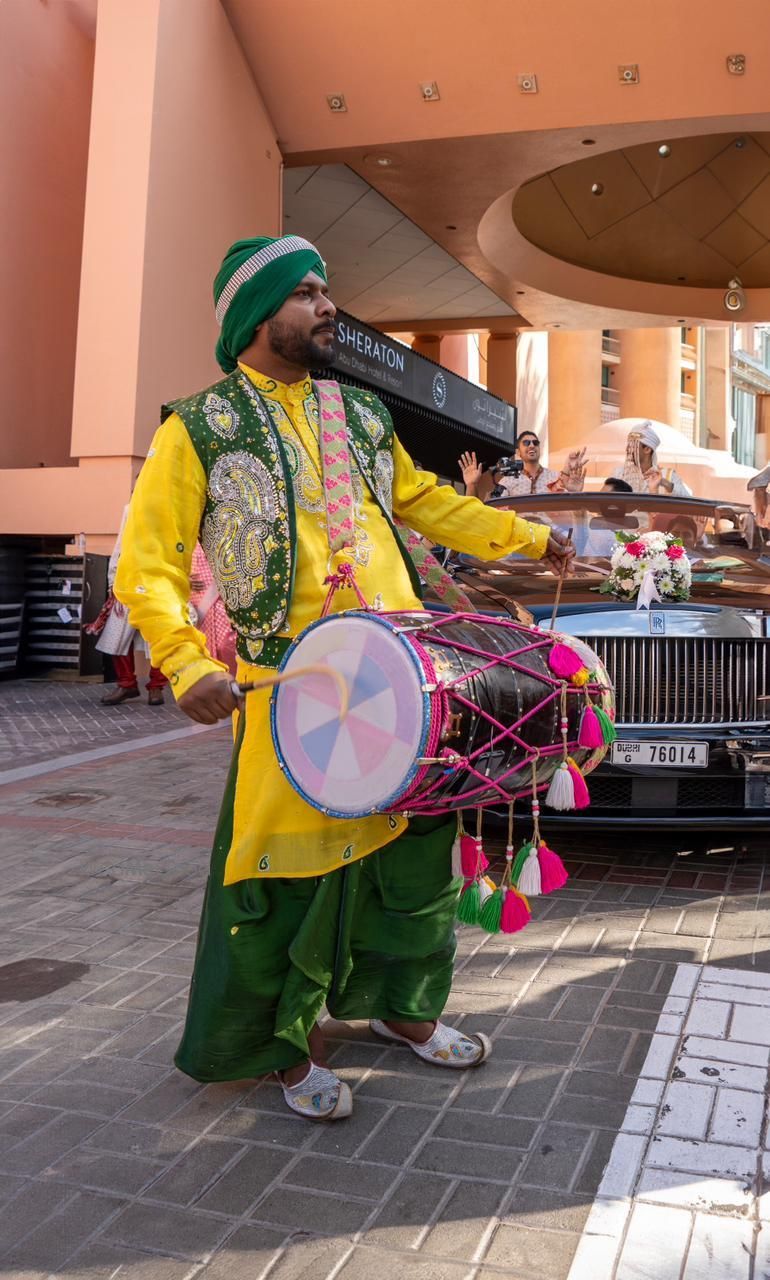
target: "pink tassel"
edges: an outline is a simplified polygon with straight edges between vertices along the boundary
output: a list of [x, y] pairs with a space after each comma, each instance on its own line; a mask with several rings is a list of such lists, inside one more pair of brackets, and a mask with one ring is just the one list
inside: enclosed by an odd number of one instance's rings
[[531, 912], [525, 897], [509, 887], [503, 890], [504, 899], [502, 908], [500, 928], [503, 933], [514, 933], [519, 931], [527, 925], [531, 918]]
[[568, 881], [568, 874], [560, 857], [543, 843], [538, 846], [538, 859], [541, 875], [541, 892], [545, 895], [553, 892], [563, 887]]
[[573, 782], [574, 794], [574, 808], [578, 810], [583, 809], [588, 807], [590, 803], [590, 797], [587, 785], [583, 776], [579, 768], [573, 759], [569, 758], [567, 763], [569, 772]]
[[592, 750], [604, 746], [604, 737], [600, 721], [593, 706], [589, 704], [584, 709], [581, 716], [578, 738], [578, 743], [581, 747]]
[[583, 660], [573, 649], [562, 643], [557, 643], [551, 648], [548, 658], [549, 665], [554, 674], [560, 678], [569, 680], [579, 672], [584, 666]]
[[460, 838], [460, 854], [462, 873], [466, 880], [470, 880], [483, 873], [489, 867], [489, 862], [484, 853], [481, 843], [474, 837], [464, 833]]

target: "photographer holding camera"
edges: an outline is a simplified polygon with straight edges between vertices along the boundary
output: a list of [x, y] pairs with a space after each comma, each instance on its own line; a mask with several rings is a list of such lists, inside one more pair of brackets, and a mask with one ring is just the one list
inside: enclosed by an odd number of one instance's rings
[[550, 492], [582, 492], [586, 470], [585, 461], [586, 449], [574, 450], [569, 454], [565, 469], [560, 473], [540, 465], [540, 440], [533, 431], [524, 431], [517, 440], [517, 457], [501, 458], [493, 469], [488, 469], [478, 463], [475, 452], [466, 452], [461, 455], [459, 462], [467, 494], [486, 501], [493, 496], [510, 497]]

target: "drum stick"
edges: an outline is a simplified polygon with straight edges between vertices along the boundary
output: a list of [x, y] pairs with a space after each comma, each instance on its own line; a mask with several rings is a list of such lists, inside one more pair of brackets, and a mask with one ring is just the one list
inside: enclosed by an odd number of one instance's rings
[[349, 690], [348, 683], [340, 672], [327, 664], [309, 664], [302, 667], [280, 673], [260, 680], [244, 683], [232, 682], [231, 688], [235, 696], [239, 698], [252, 691], [262, 688], [271, 687], [312, 674], [317, 674], [333, 679], [338, 687], [340, 698], [340, 706], [339, 719], [344, 721], [349, 708]]
[[[556, 592], [552, 614], [550, 628], [551, 632], [555, 630], [557, 614], [567, 567], [567, 558], [565, 554], [561, 567]], [[565, 551], [568, 549], [572, 541], [573, 529], [571, 526], [568, 531], [565, 547]]]

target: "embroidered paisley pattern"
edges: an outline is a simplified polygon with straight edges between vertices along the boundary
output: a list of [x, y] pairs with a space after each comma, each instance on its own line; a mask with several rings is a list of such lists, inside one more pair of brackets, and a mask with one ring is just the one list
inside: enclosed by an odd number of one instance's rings
[[375, 491], [382, 505], [388, 513], [392, 515], [392, 499], [394, 472], [394, 465], [392, 452], [384, 450], [379, 450], [374, 461], [373, 474]]
[[357, 401], [354, 401], [353, 407], [362, 425], [375, 445], [379, 444], [382, 439], [385, 429], [382, 421], [368, 406]]
[[204, 519], [201, 540], [222, 598], [228, 610], [247, 608], [266, 587], [265, 576], [267, 557], [266, 542], [276, 521], [280, 503], [275, 481], [264, 463], [251, 454], [241, 451], [220, 457], [212, 468], [209, 478], [209, 493], [213, 506]]
[[209, 428], [222, 438], [228, 440], [235, 436], [239, 423], [239, 416], [230, 400], [224, 397], [220, 397], [213, 392], [209, 392], [203, 404], [203, 412]]
[[259, 418], [264, 425], [269, 425], [269, 420], [262, 399], [249, 379], [244, 374], [240, 373], [239, 378], [240, 385], [248, 397]]

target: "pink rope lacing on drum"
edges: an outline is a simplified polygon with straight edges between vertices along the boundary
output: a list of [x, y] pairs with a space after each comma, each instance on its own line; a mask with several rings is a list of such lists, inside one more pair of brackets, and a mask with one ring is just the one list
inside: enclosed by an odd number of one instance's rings
[[[442, 784], [446, 771], [416, 795], [431, 765], [424, 765], [398, 803], [398, 810], [408, 810], [413, 813], [432, 814], [445, 813], [448, 808], [467, 807], [475, 802], [492, 791], [506, 804], [531, 793], [530, 783], [513, 793], [501, 785], [530, 766], [534, 758], [562, 755], [562, 742], [542, 747], [532, 747], [522, 739], [517, 731], [541, 710], [560, 697], [564, 681], [558, 677], [536, 672], [516, 660], [518, 656], [552, 646], [553, 640], [550, 636], [489, 659], [489, 654], [471, 645], [448, 640], [438, 633], [441, 627], [457, 621], [477, 621], [477, 615], [455, 612], [429, 624], [422, 630], [435, 643], [449, 645], [456, 651], [490, 660], [449, 682], [437, 682], [436, 695], [441, 699], [441, 715], [433, 717], [429, 744], [425, 748], [430, 758], [446, 758], [449, 771], [463, 771], [478, 780], [480, 785], [436, 804], [435, 792]], [[471, 700], [458, 692], [458, 687], [496, 666], [505, 666], [537, 679], [549, 686], [549, 692], [512, 725], [507, 727]], [[459, 756], [446, 747], [436, 755], [452, 701], [472, 711], [498, 731], [467, 756]], [[507, 739], [511, 740], [525, 752], [524, 758], [494, 779], [480, 772], [473, 763]], [[434, 681], [435, 669], [424, 647], [412, 636], [411, 642]], [[568, 695], [583, 696], [585, 692], [603, 693], [601, 684], [589, 683], [582, 687], [567, 688]], [[494, 619], [495, 625], [519, 633], [519, 625], [504, 619]], [[568, 749], [575, 749], [578, 743], [568, 742]], [[538, 790], [546, 789], [548, 782], [539, 785]]]

